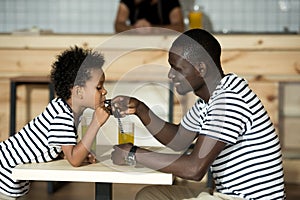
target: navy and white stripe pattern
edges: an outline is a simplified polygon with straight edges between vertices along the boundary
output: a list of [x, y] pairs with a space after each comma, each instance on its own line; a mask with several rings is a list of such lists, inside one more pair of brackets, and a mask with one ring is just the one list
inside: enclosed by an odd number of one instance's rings
[[252, 91], [245, 80], [233, 74], [228, 74], [220, 82], [207, 104], [203, 100], [199, 99], [184, 117], [181, 123], [186, 129], [197, 132], [201, 135], [205, 135], [222, 141], [227, 144], [225, 148], [213, 163], [211, 167], [215, 182], [217, 191], [226, 194], [247, 199], [285, 199], [284, 182], [282, 163], [282, 155], [279, 140], [272, 123], [260, 100]]
[[14, 180], [11, 177], [12, 168], [21, 163], [37, 163], [50, 161], [56, 158], [62, 150], [61, 149], [61, 145], [76, 145], [76, 141], [77, 135], [72, 112], [68, 105], [61, 99], [58, 98], [51, 101], [46, 108], [43, 113], [42, 113], [27, 124], [17, 133], [6, 140], [0, 143], [0, 157], [1, 161], [0, 170], [0, 176], [1, 180], [0, 185], [0, 193], [15, 197], [25, 195], [28, 191], [30, 186], [29, 181]]

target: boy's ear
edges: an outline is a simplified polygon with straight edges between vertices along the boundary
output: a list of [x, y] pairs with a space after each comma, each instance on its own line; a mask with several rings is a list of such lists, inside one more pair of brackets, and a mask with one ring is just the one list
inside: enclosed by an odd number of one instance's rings
[[200, 74], [203, 78], [206, 74], [207, 72], [207, 67], [205, 63], [204, 62], [200, 62], [195, 65], [196, 69]]

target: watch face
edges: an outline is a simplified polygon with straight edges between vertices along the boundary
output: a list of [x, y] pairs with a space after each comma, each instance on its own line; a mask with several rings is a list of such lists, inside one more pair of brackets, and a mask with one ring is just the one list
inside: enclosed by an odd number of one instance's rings
[[136, 165], [136, 163], [135, 156], [133, 155], [128, 155], [128, 157], [126, 159], [126, 164], [129, 165]]

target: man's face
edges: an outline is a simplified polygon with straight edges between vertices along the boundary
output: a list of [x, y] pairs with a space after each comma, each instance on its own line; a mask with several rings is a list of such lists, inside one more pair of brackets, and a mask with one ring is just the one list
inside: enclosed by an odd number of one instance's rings
[[184, 95], [192, 91], [196, 91], [201, 88], [203, 84], [203, 80], [198, 70], [189, 62], [182, 56], [182, 52], [180, 49], [176, 48], [171, 48], [168, 61], [171, 67], [171, 68], [168, 75], [169, 79], [171, 79], [177, 91], [180, 95]]

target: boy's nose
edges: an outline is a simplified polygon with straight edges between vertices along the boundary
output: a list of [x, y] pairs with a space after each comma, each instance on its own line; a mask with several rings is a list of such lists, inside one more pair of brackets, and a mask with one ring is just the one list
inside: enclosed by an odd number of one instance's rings
[[107, 93], [107, 91], [108, 90], [104, 89], [103, 88], [102, 95], [106, 95]]

